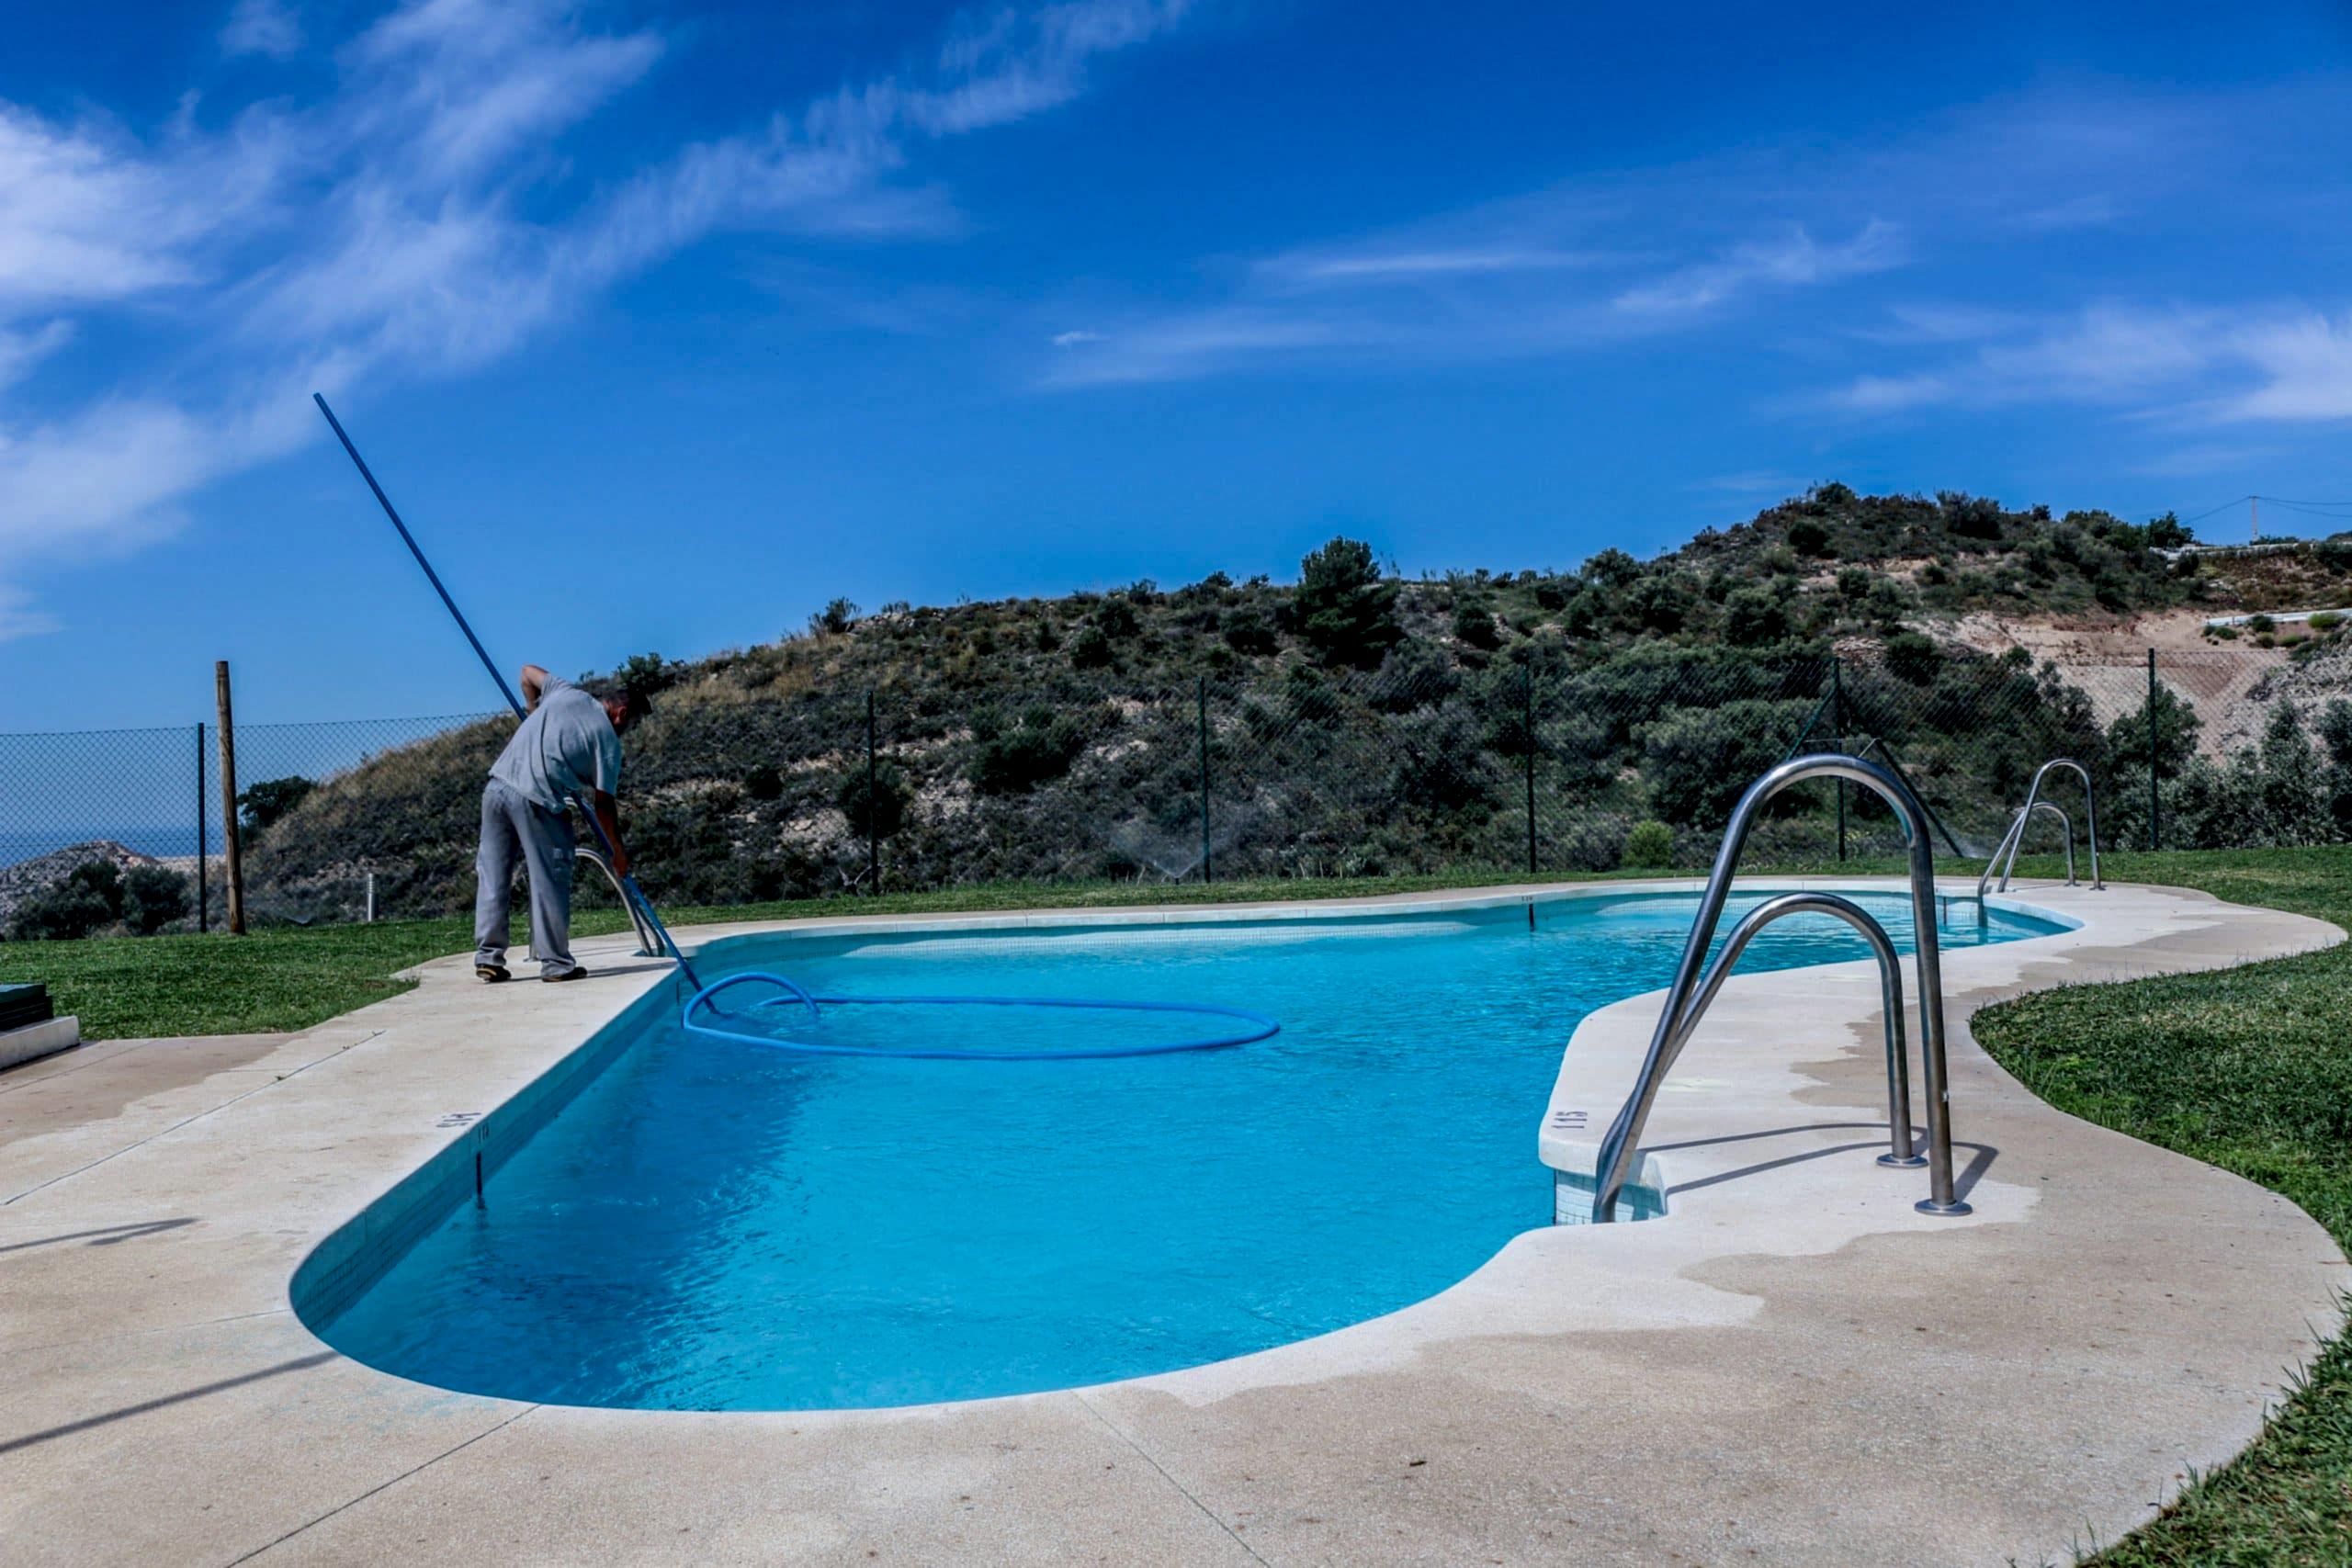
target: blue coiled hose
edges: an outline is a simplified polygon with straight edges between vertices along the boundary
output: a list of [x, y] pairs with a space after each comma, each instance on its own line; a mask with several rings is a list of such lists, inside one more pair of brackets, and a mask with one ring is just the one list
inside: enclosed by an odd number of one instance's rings
[[[695, 1034], [803, 1054], [925, 1060], [1031, 1061], [1122, 1058], [1231, 1048], [1269, 1038], [1281, 1029], [1276, 1021], [1246, 1010], [1205, 1004], [1072, 998], [985, 996], [818, 996], [785, 976], [757, 971], [736, 974], [703, 987], [684, 1004], [682, 1027]], [[820, 1006], [972, 1006], [1193, 1014], [1239, 1021], [1245, 1029], [1211, 1037], [1150, 1044], [1018, 1051], [836, 1045], [751, 1033], [697, 1021], [697, 1011], [717, 1015], [712, 999], [718, 992], [752, 981], [774, 985], [787, 994], [753, 1005], [762, 1009], [797, 1002], [816, 1020]]]

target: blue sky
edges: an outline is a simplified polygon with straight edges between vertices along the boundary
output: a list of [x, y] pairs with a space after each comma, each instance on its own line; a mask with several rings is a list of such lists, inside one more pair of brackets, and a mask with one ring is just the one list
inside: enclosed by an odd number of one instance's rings
[[[772, 638], [837, 593], [870, 606], [1294, 569], [1301, 552], [1339, 530], [1368, 538], [1407, 570], [1573, 565], [1605, 545], [1648, 553], [1818, 481], [2185, 514], [2248, 492], [2340, 501], [2352, 390], [2352, 15], [2337, 5], [2064, 6], [1406, 6], [1284, 0], [1080, 0], [1040, 6], [235, 2], [55, 7], [0, 58], [0, 729], [185, 722], [206, 713], [213, 658], [237, 662], [241, 716], [266, 720], [476, 710], [495, 699], [309, 403], [330, 397], [497, 654], [573, 670]], [[2335, 525], [2266, 507], [2266, 531]]]

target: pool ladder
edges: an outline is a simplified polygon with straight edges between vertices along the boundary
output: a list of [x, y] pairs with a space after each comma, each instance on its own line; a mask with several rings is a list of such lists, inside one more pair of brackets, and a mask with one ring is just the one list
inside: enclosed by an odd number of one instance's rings
[[[1972, 1212], [1954, 1191], [1931, 822], [1923, 804], [1904, 780], [1886, 766], [1848, 754], [1818, 753], [1787, 760], [1756, 780], [1735, 807], [1634, 1087], [1604, 1138], [1596, 1168], [1592, 1221], [1611, 1223], [1659, 1087], [1748, 942], [1767, 925], [1794, 913], [1826, 914], [1845, 921], [1861, 934], [1879, 961], [1885, 1018], [1890, 1148], [1879, 1163], [1894, 1166], [1928, 1166], [1930, 1194], [1915, 1205], [1920, 1213], [1956, 1216]], [[1928, 1148], [1924, 1163], [1912, 1145], [1900, 968], [1892, 941], [1879, 921], [1849, 899], [1827, 893], [1796, 893], [1770, 898], [1737, 923], [1712, 964], [1705, 961], [1744, 849], [1759, 812], [1771, 798], [1795, 784], [1820, 776], [1841, 779], [1871, 790], [1893, 806], [1905, 829], [1914, 923]]]
[[[2039, 798], [2043, 780], [2052, 770], [2069, 770], [2077, 776], [2083, 788], [2092, 890], [2103, 890], [2097, 836], [2095, 790], [2087, 769], [2072, 758], [2055, 758], [2044, 762], [2033, 775], [2026, 798], [1980, 877], [1975, 895], [1981, 902], [1997, 870], [2000, 875], [1996, 892], [2007, 892], [2024, 835], [2037, 807], [2058, 809]], [[2074, 866], [2071, 820], [2060, 810], [2059, 815], [2066, 831], [2067, 886], [2077, 886]]]

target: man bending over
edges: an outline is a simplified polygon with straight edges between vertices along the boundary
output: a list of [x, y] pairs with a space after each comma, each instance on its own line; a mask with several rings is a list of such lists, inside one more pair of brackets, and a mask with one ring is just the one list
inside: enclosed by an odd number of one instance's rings
[[482, 795], [476, 917], [476, 973], [483, 982], [504, 982], [512, 879], [518, 852], [526, 869], [530, 889], [532, 948], [545, 982], [570, 981], [587, 976], [569, 951], [569, 924], [575, 840], [566, 805], [575, 795], [592, 808], [610, 844], [615, 874], [627, 876], [631, 864], [620, 835], [616, 799], [621, 767], [619, 735], [629, 729], [648, 706], [643, 695], [596, 696], [536, 665], [526, 665], [520, 676], [528, 713], [493, 766]]

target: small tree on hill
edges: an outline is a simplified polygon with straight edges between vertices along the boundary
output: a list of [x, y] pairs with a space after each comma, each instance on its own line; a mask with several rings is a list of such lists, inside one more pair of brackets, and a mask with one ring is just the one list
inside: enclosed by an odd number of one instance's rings
[[[2195, 754], [2201, 723], [2194, 710], [2169, 688], [2159, 684], [2155, 692], [2154, 769], [2159, 779], [2177, 778]], [[2108, 730], [2112, 772], [2120, 778], [2144, 780], [2151, 760], [2149, 705], [2143, 702], [2138, 708], [2117, 718]]]
[[247, 840], [257, 840], [275, 822], [297, 807], [316, 786], [315, 781], [300, 775], [260, 781], [238, 795], [241, 831]]
[[813, 635], [839, 635], [846, 633], [857, 624], [861, 608], [845, 597], [836, 597], [808, 617], [808, 628]]
[[1298, 633], [1329, 662], [1373, 669], [1403, 634], [1396, 616], [1396, 585], [1382, 581], [1370, 545], [1337, 536], [1302, 560], [1301, 581], [1293, 601]]

